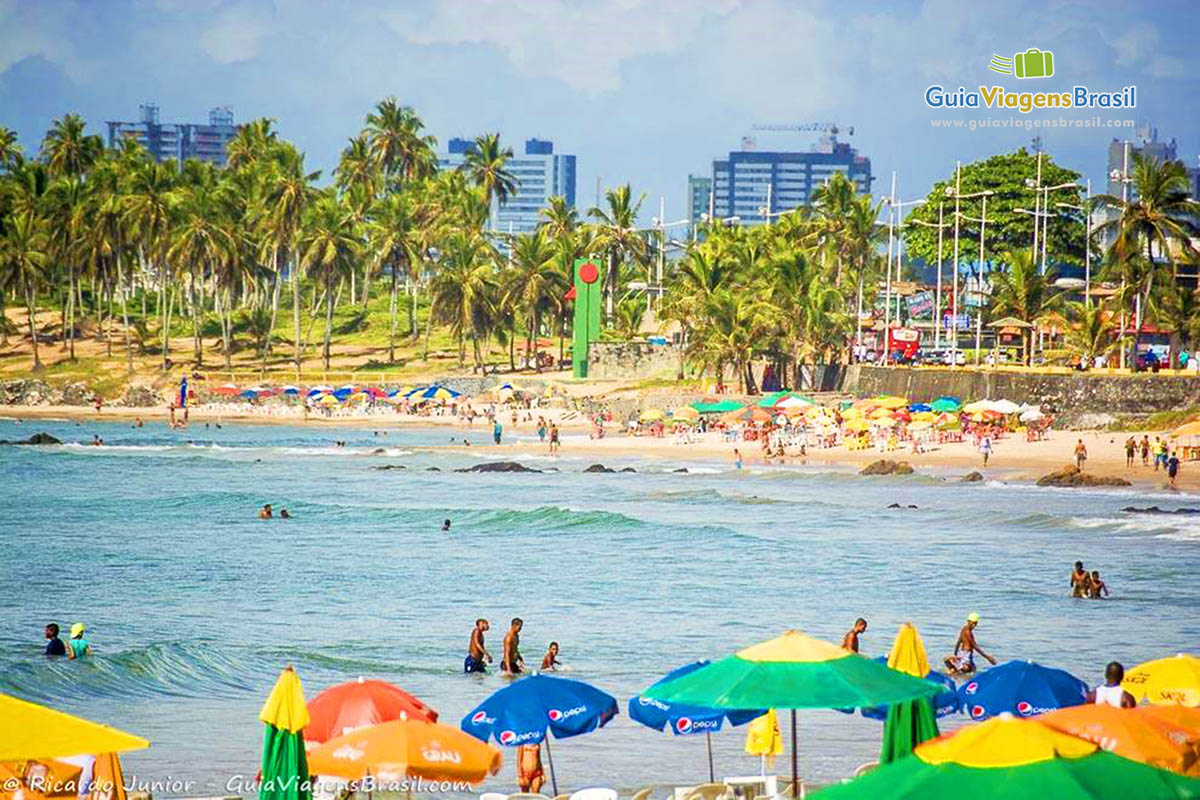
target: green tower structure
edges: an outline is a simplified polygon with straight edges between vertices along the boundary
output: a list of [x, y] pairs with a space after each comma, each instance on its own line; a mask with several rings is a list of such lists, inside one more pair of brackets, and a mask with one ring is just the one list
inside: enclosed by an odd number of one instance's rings
[[588, 374], [588, 359], [590, 343], [599, 339], [601, 330], [601, 310], [602, 306], [600, 272], [599, 266], [595, 260], [588, 258], [575, 259], [573, 272], [574, 318], [572, 353], [573, 375], [578, 378], [586, 378]]

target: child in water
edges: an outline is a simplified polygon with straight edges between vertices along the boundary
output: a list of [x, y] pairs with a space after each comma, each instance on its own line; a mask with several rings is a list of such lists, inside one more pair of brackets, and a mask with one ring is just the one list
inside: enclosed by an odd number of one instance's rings
[[1105, 597], [1110, 594], [1105, 583], [1101, 580], [1099, 571], [1092, 571], [1088, 588], [1088, 597], [1091, 599], [1101, 599], [1102, 592]]

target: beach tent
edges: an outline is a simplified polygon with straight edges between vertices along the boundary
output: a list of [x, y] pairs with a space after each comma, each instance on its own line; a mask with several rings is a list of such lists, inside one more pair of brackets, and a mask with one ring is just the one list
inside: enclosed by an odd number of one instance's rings
[[696, 411], [701, 414], [721, 414], [742, 409], [743, 405], [736, 401], [727, 399], [710, 402], [699, 402], [691, 404]]
[[8, 695], [0, 694], [0, 762], [56, 759], [82, 753], [97, 754], [145, 749], [150, 743], [142, 738], [99, 723], [94, 722]]

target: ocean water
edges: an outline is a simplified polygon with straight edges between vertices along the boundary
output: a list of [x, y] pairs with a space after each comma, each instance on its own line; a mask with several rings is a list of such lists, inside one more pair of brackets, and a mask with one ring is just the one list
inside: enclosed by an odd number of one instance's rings
[[[87, 442], [98, 432], [108, 445], [0, 449], [0, 689], [142, 734], [153, 746], [125, 757], [126, 771], [161, 797], [226, 793], [231, 777], [255, 774], [261, 749], [260, 705], [282, 666], [294, 664], [310, 697], [326, 686], [360, 676], [389, 680], [432, 704], [450, 725], [503, 682], [499, 676], [463, 676], [460, 668], [474, 618], [491, 619], [490, 649], [497, 654], [510, 617], [524, 618], [523, 653], [532, 666], [554, 639], [572, 676], [592, 682], [620, 699], [623, 714], [599, 732], [552, 744], [560, 791], [596, 784], [630, 788], [695, 783], [707, 776], [703, 739], [650, 732], [624, 716], [626, 699], [674, 667], [699, 658], [716, 658], [794, 627], [836, 642], [859, 615], [870, 621], [863, 652], [885, 653], [901, 622], [916, 622], [934, 661], [950, 649], [963, 617], [980, 612], [979, 643], [1001, 660], [1025, 658], [1064, 668], [1094, 684], [1111, 658], [1131, 664], [1200, 646], [1200, 517], [1127, 515], [1125, 505], [1200, 506], [1200, 498], [1149, 492], [1042, 489], [996, 482], [961, 484], [952, 475], [861, 478], [848, 469], [797, 466], [747, 469], [690, 460], [684, 447], [667, 459], [609, 459], [609, 467], [634, 466], [637, 474], [584, 474], [567, 436], [562, 457], [522, 456], [539, 474], [459, 474], [451, 471], [493, 456], [477, 428], [471, 455], [437, 451], [457, 430], [296, 429], [246, 425], [172, 432], [158, 423], [136, 430], [123, 423], [0, 420], [0, 440], [45, 430], [67, 441]], [[817, 782], [836, 780], [877, 756], [881, 723], [828, 710], [800, 713], [800, 771]], [[86, 662], [48, 661], [39, 656], [44, 623], [86, 621], [97, 656]], [[742, 754], [743, 729], [727, 729], [712, 738], [718, 775], [754, 774], [759, 761]], [[1077, 558], [1101, 572], [1114, 596], [1104, 603], [1067, 597], [1070, 566]], [[291, 510], [294, 520], [259, 521], [255, 513], [265, 501]], [[510, 750], [503, 771], [485, 785], [507, 792], [516, 786]], [[380, 464], [404, 464], [405, 470], [373, 471]]]

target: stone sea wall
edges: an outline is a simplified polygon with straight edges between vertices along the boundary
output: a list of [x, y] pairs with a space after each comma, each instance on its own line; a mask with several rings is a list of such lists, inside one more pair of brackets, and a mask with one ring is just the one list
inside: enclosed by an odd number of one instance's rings
[[630, 342], [610, 343], [599, 342], [589, 345], [588, 378], [598, 379], [637, 380], [659, 377], [675, 377], [679, 367], [679, 350], [673, 347], [662, 345], [653, 345], [643, 342]]

